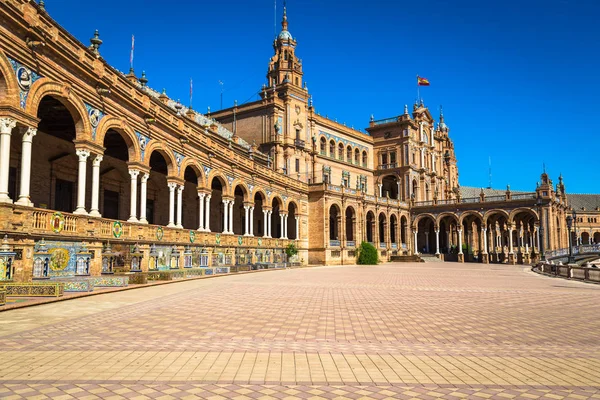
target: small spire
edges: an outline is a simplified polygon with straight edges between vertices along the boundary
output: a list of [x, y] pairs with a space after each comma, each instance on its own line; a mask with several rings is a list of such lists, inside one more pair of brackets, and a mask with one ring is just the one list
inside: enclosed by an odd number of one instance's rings
[[142, 87], [146, 87], [147, 83], [148, 83], [148, 79], [147, 79], [145, 71], [142, 71], [142, 74], [140, 79], [139, 80], [140, 83]]
[[99, 32], [96, 28], [94, 35], [90, 40], [91, 46], [90, 44], [89, 49], [93, 51], [97, 58], [101, 57], [100, 56], [99, 49], [103, 42], [99, 37]]
[[444, 122], [443, 109], [442, 105], [440, 105], [440, 122]]
[[39, 3], [38, 4], [41, 11], [46, 11], [45, 6], [45, 1], [43, 0], [39, 0]]
[[408, 115], [408, 106], [406, 103], [404, 106], [404, 115]]
[[288, 29], [287, 14], [286, 5], [286, 1], [284, 0], [283, 14], [282, 23], [282, 30], [287, 31]]

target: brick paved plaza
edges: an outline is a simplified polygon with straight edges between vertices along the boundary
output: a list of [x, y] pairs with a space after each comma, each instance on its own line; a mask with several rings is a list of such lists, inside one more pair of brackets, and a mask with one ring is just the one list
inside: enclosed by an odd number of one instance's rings
[[600, 286], [538, 276], [519, 266], [424, 263], [420, 264], [391, 264], [375, 267], [330, 267], [277, 271], [186, 282], [101, 295], [0, 313], [0, 398], [338, 398], [544, 398], [600, 398]]

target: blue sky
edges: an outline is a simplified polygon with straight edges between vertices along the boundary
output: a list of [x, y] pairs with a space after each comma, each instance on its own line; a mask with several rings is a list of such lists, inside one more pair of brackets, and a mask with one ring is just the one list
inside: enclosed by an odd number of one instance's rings
[[[600, 83], [598, 68], [600, 55], [599, 0], [529, 0], [496, 2], [468, 0], [425, 0], [418, 2], [378, 0], [365, 1], [289, 0], [287, 4], [290, 33], [298, 40], [297, 54], [303, 59], [304, 75], [318, 112], [360, 129], [367, 127], [371, 113], [378, 119], [398, 115], [416, 99], [415, 75], [427, 77], [432, 85], [420, 90], [425, 103], [436, 117], [441, 103], [459, 161], [460, 183], [465, 186], [488, 186], [488, 158], [492, 160], [492, 186], [503, 189], [509, 183], [514, 190], [533, 190], [544, 165], [555, 183], [562, 172], [569, 193], [600, 193], [598, 120]], [[220, 107], [220, 80], [224, 82], [224, 107], [256, 99], [265, 77], [274, 35], [274, 0], [185, 1], [169, 2], [154, 0], [104, 0], [93, 7], [79, 0], [46, 0], [46, 7], [50, 15], [86, 45], [96, 28], [104, 41], [100, 53], [113, 66], [127, 73], [132, 33], [136, 37], [134, 66], [138, 75], [145, 69], [152, 88], [166, 88], [170, 97], [189, 103], [189, 78], [194, 80], [194, 108], [204, 113], [209, 105], [214, 111]], [[277, 32], [280, 28], [282, 2], [277, 3]]]

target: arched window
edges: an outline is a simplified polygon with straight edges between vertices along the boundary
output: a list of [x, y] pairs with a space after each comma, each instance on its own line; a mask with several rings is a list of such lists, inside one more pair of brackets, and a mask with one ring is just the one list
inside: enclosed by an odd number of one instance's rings
[[355, 149], [354, 154], [354, 163], [357, 165], [361, 164], [360, 163], [360, 153], [359, 149]]
[[335, 158], [335, 141], [332, 139], [329, 144], [329, 156], [333, 158]]
[[339, 143], [338, 148], [338, 159], [343, 161], [344, 159], [344, 147], [343, 143]]
[[363, 167], [366, 167], [367, 165], [368, 158], [367, 153], [366, 151], [363, 151], [362, 156], [362, 161]]
[[321, 137], [320, 142], [320, 154], [322, 155], [326, 155], [326, 139], [323, 137]]
[[348, 163], [352, 163], [352, 148], [353, 147], [349, 146], [347, 148], [346, 160]]

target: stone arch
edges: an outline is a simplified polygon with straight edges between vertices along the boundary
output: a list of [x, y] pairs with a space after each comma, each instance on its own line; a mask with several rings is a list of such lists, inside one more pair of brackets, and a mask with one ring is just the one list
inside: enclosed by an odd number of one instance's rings
[[251, 199], [250, 191], [246, 184], [240, 179], [235, 179], [237, 180], [234, 180], [231, 186], [232, 190], [232, 196], [239, 185], [242, 189], [243, 193], [243, 200], [244, 202], [251, 201], [252, 197]]
[[327, 217], [329, 232], [330, 246], [332, 241], [336, 241], [341, 240], [340, 232], [341, 224], [342, 213], [342, 209], [339, 203], [334, 202], [329, 205], [327, 209]]
[[273, 207], [276, 200], [280, 202], [281, 207], [280, 211], [284, 211], [285, 207], [285, 203], [281, 197], [277, 194], [273, 194], [270, 199], [270, 206]]
[[290, 239], [298, 239], [299, 227], [298, 225], [299, 219], [297, 219], [299, 215], [299, 206], [295, 200], [289, 200], [286, 206], [288, 213], [287, 234], [286, 236]]
[[141, 152], [137, 138], [134, 131], [124, 119], [112, 116], [105, 116], [100, 122], [96, 130], [96, 144], [103, 147], [105, 137], [107, 133], [111, 129], [119, 133], [124, 140], [128, 147], [129, 160], [130, 162], [141, 161]]
[[286, 202], [285, 209], [288, 210], [289, 210], [290, 205], [294, 205], [296, 209], [296, 215], [299, 215], [300, 207], [298, 201], [294, 199], [288, 199], [287, 204]]
[[267, 205], [268, 199], [269, 199], [267, 195], [265, 190], [261, 187], [255, 187], [252, 193], [252, 197], [253, 201], [255, 199], [257, 194], [259, 194], [263, 197], [262, 198], [265, 208]]
[[198, 188], [206, 188], [206, 177], [202, 165], [198, 161], [191, 157], [186, 157], [183, 161], [180, 170], [179, 178], [184, 180], [185, 172], [188, 167], [192, 169], [196, 175], [198, 180]]
[[460, 214], [459, 219], [459, 224], [461, 227], [467, 217], [472, 216], [473, 216], [479, 219], [482, 224], [484, 221], [482, 214], [476, 211], [469, 210], [464, 212]]
[[209, 173], [209, 174], [207, 178], [207, 188], [211, 188], [212, 183], [215, 178], [219, 179], [220, 182], [223, 188], [223, 196], [226, 196], [230, 194], [231, 190], [226, 176], [222, 173], [214, 169]]
[[423, 213], [425, 214], [420, 214], [416, 216], [412, 224], [412, 229], [416, 229], [420, 220], [421, 220], [426, 217], [430, 218], [434, 223], [435, 225], [436, 221], [436, 217], [433, 214], [429, 213]]
[[533, 216], [534, 216], [536, 221], [540, 221], [538, 215], [536, 211], [530, 208], [525, 208], [521, 207], [513, 210], [510, 212], [508, 221], [512, 223], [514, 222], [514, 218], [520, 213], [528, 213]]
[[20, 107], [19, 96], [19, 89], [15, 73], [9, 61], [3, 51], [0, 48], [0, 104], [12, 106], [16, 108]]
[[172, 151], [167, 147], [163, 144], [157, 141], [152, 141], [145, 151], [145, 160], [141, 161], [150, 168], [150, 159], [153, 152], [158, 152], [164, 158], [167, 163], [168, 176], [178, 176], [179, 172], [177, 169], [177, 165]]
[[374, 235], [375, 229], [375, 216], [376, 212], [372, 209], [368, 209], [365, 215], [365, 229], [364, 236], [366, 241], [372, 243], [374, 243], [375, 239]]
[[509, 213], [504, 210], [500, 209], [493, 209], [485, 212], [483, 216], [483, 221], [486, 226], [490, 217], [496, 214], [500, 214], [502, 216], [506, 218], [506, 221], [509, 221]]
[[438, 215], [436, 221], [436, 225], [438, 225], [439, 226], [442, 220], [447, 217], [453, 219], [456, 224], [459, 224], [459, 219], [454, 213], [448, 212], [443, 212]]
[[38, 108], [41, 101], [45, 96], [50, 96], [61, 102], [67, 109], [71, 115], [75, 124], [76, 139], [83, 139], [92, 140], [92, 129], [89, 120], [87, 110], [82, 100], [75, 94], [70, 85], [54, 82], [47, 78], [41, 78], [34, 83], [31, 88], [28, 96], [25, 110], [29, 115], [37, 116], [38, 112]]
[[[388, 240], [389, 236], [388, 229], [389, 223], [389, 219], [387, 213], [384, 211], [380, 211], [377, 217], [377, 224], [379, 232], [379, 242], [382, 243], [386, 243]], [[378, 242], [377, 247], [381, 246]]]

